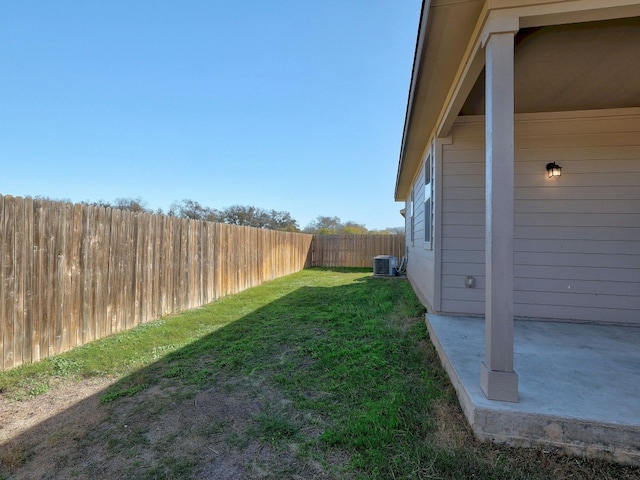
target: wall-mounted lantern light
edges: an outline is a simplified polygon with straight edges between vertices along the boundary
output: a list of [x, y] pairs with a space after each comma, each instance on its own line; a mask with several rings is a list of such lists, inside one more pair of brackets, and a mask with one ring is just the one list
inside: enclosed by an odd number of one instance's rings
[[561, 176], [561, 172], [562, 168], [554, 162], [546, 164], [546, 169], [548, 173], [548, 177], [550, 178], [557, 177]]

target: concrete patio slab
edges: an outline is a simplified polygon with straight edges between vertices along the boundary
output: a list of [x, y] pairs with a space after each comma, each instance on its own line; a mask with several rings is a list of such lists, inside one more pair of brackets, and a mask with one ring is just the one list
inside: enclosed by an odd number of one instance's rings
[[640, 327], [612, 325], [601, 325], [524, 320], [515, 322], [514, 368], [519, 377], [519, 401], [515, 403], [488, 400], [480, 389], [480, 366], [484, 356], [484, 319], [427, 314], [427, 326], [433, 342], [457, 392], [464, 412], [475, 433], [480, 439], [520, 446], [544, 446], [556, 448], [574, 454], [607, 459], [627, 464], [640, 465]]

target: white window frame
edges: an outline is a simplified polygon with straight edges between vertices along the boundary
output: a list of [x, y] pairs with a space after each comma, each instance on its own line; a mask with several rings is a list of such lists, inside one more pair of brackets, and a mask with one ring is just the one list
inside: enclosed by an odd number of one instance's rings
[[412, 187], [411, 191], [411, 195], [409, 207], [410, 213], [410, 230], [411, 228], [410, 236], [411, 246], [415, 246], [415, 188]]
[[424, 247], [428, 250], [432, 250], [433, 246], [433, 195], [433, 156], [431, 152], [427, 156], [424, 163], [424, 243]]

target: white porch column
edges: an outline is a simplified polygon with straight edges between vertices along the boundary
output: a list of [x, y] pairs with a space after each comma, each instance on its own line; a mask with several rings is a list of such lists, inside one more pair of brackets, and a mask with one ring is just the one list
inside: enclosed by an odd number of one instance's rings
[[489, 400], [518, 402], [518, 377], [513, 368], [513, 287], [514, 172], [514, 31], [488, 34], [486, 46], [486, 268], [485, 329], [485, 359], [481, 366], [481, 388]]

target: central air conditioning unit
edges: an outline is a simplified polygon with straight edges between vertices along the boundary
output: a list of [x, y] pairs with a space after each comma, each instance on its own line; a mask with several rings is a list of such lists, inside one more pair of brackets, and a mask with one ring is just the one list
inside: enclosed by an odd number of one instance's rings
[[389, 255], [379, 255], [374, 258], [373, 268], [374, 276], [395, 276], [397, 272], [397, 257]]

